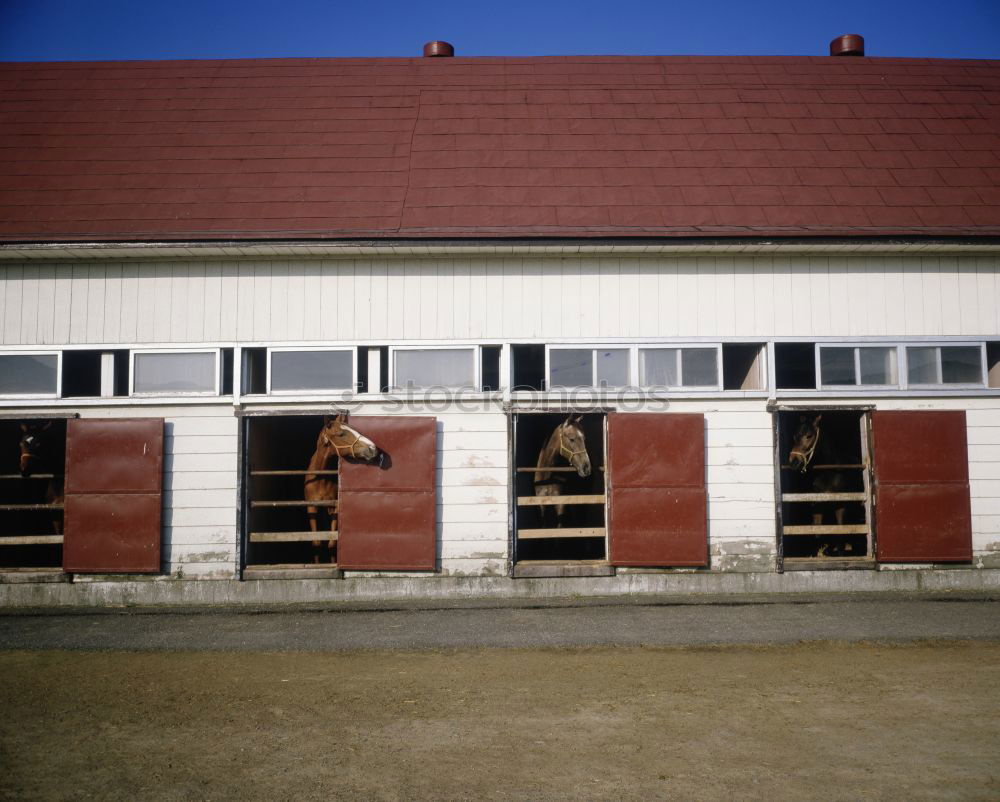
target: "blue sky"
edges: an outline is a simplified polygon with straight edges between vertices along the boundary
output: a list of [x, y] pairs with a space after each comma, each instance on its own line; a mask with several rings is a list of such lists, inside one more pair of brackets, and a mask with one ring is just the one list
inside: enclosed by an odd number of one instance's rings
[[843, 32], [865, 35], [868, 56], [1000, 58], [1000, 0], [826, 0], [655, 1], [651, 0], [541, 0], [406, 2], [399, 0], [107, 0], [0, 0], [0, 60], [69, 60], [335, 56], [417, 56], [426, 40], [445, 39], [454, 43], [458, 56], [607, 54], [706, 55], [827, 55], [829, 40]]

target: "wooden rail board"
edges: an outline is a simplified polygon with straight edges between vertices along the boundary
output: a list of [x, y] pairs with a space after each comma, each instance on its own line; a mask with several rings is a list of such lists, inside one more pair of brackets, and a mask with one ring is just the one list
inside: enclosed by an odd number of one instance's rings
[[[561, 472], [575, 472], [578, 470], [571, 466], [554, 466], [552, 467], [539, 468], [537, 467], [522, 467], [516, 468], [516, 472], [521, 473]], [[596, 469], [602, 471], [605, 470], [604, 466], [600, 466]]]
[[4, 504], [0, 506], [0, 510], [7, 511], [28, 511], [51, 510], [63, 510], [63, 504]]
[[0, 546], [35, 545], [63, 544], [63, 535], [28, 535], [26, 536], [0, 536]]
[[520, 539], [566, 538], [587, 537], [604, 537], [606, 533], [606, 529], [602, 527], [594, 528], [551, 528], [519, 529], [516, 536]]
[[864, 524], [857, 525], [801, 525], [787, 526], [783, 527], [783, 535], [843, 535], [868, 534], [869, 530], [868, 526]]
[[339, 470], [259, 470], [257, 471], [251, 471], [251, 476], [294, 476], [315, 475], [320, 476], [335, 475], [339, 474]]
[[19, 473], [14, 474], [0, 474], [0, 480], [5, 479], [47, 479], [62, 478], [64, 474], [40, 473], [35, 473], [25, 476]]
[[334, 531], [308, 532], [304, 531], [294, 532], [251, 532], [249, 535], [250, 542], [260, 543], [273, 542], [290, 542], [323, 541], [337, 540], [339, 533], [335, 529]]
[[782, 501], [787, 502], [815, 502], [838, 501], [856, 501], [863, 502], [867, 500], [867, 494], [863, 492], [847, 492], [843, 493], [786, 493], [781, 496]]
[[[864, 464], [819, 464], [810, 466], [810, 470], [834, 470], [857, 469], [862, 469], [868, 466]], [[798, 468], [793, 468], [789, 465], [781, 465], [781, 470], [802, 470]]]
[[606, 500], [605, 494], [595, 494], [593, 495], [573, 495], [551, 496], [525, 496], [517, 497], [517, 502], [519, 506], [547, 506], [581, 504], [604, 504]]
[[334, 500], [317, 500], [313, 501], [297, 500], [288, 500], [284, 501], [250, 501], [251, 508], [302, 507], [313, 507], [326, 508], [338, 506], [338, 501]]

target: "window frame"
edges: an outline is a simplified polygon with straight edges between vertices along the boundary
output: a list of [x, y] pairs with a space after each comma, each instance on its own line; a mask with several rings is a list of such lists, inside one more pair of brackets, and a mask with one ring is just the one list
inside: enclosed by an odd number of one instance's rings
[[[545, 382], [546, 392], [564, 392], [582, 389], [603, 390], [617, 390], [633, 386], [632, 378], [636, 375], [636, 353], [634, 344], [552, 343], [545, 343]], [[553, 386], [551, 379], [551, 354], [553, 350], [557, 351], [578, 350], [590, 350], [592, 359], [591, 370], [591, 385], [563, 385]], [[623, 385], [610, 385], [602, 386], [595, 383], [597, 368], [596, 350], [608, 350], [625, 351], [628, 358], [628, 381]]]
[[[903, 377], [904, 365], [901, 350], [905, 350], [905, 345], [898, 342], [831, 342], [817, 341], [815, 345], [814, 357], [815, 361], [816, 390], [832, 391], [855, 390], [900, 390], [906, 387]], [[864, 348], [894, 349], [896, 354], [896, 367], [897, 379], [896, 383], [884, 384], [866, 384], [861, 382], [860, 350]], [[821, 358], [821, 348], [849, 348], [853, 349], [854, 373], [854, 384], [828, 384], [823, 382]]]
[[57, 356], [56, 375], [56, 388], [54, 393], [0, 393], [0, 398], [13, 401], [22, 400], [62, 399], [63, 350], [44, 350], [33, 349], [29, 350], [6, 350], [0, 351], [0, 356]]
[[[636, 385], [642, 389], [665, 390], [672, 392], [724, 392], [724, 385], [722, 351], [722, 341], [710, 343], [648, 343], [636, 345], [635, 372]], [[675, 386], [646, 384], [641, 382], [639, 355], [639, 350], [674, 350], [678, 351], [677, 364], [677, 372], [678, 378], [681, 383]], [[716, 383], [711, 385], [683, 385], [683, 350], [714, 350], [716, 354]]]
[[[222, 363], [221, 354], [222, 346], [219, 347], [191, 348], [165, 348], [131, 349], [129, 353], [129, 397], [141, 398], [198, 397], [210, 398], [221, 396], [221, 383]], [[199, 353], [212, 353], [215, 359], [214, 380], [214, 391], [176, 391], [172, 392], [150, 391], [135, 391], [135, 362], [136, 356], [159, 354], [196, 354]]]
[[[358, 391], [358, 347], [346, 346], [275, 346], [266, 348], [266, 395], [282, 396], [343, 393], [345, 390], [354, 393]], [[276, 352], [349, 352], [351, 356], [351, 379], [349, 387], [325, 388], [306, 388], [273, 390], [272, 385], [272, 354]]]
[[[480, 393], [482, 384], [481, 373], [481, 344], [399, 345], [388, 345], [388, 392], [409, 393], [427, 392], [433, 390], [441, 390]], [[405, 387], [398, 385], [396, 373], [396, 353], [401, 352], [424, 351], [459, 351], [470, 351], [472, 355], [473, 381], [472, 386], [460, 385], [421, 386]]]
[[[989, 390], [988, 377], [988, 366], [986, 348], [986, 339], [976, 341], [936, 341], [901, 343], [901, 350], [904, 358], [905, 380], [904, 389], [941, 389], [945, 390], [978, 389]], [[979, 352], [980, 381], [976, 383], [962, 382], [943, 382], [943, 362], [941, 356], [941, 348], [955, 347], [977, 348]], [[937, 357], [935, 365], [938, 381], [934, 383], [910, 383], [909, 378], [909, 355], [907, 351], [911, 348], [937, 348]]]

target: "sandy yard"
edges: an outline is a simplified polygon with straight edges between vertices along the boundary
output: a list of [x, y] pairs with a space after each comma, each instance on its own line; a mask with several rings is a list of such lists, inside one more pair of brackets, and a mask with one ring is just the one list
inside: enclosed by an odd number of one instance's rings
[[900, 799], [1000, 799], [1000, 643], [924, 644], [904, 646], [818, 644], [776, 647], [289, 653], [178, 652], [0, 652], [0, 799], [296, 799]]

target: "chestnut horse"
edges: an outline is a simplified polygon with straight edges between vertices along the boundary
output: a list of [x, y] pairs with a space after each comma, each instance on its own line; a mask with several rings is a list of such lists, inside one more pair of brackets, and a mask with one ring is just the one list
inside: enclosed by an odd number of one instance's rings
[[[558, 458], [563, 458], [574, 468], [580, 477], [588, 477], [591, 473], [591, 464], [586, 445], [584, 434], [580, 426], [582, 415], [570, 415], [554, 429], [539, 454], [536, 467], [541, 468], [555, 467]], [[564, 495], [565, 474], [546, 471], [535, 472], [535, 496], [550, 497]], [[557, 527], [562, 527], [565, 511], [565, 504], [554, 505]], [[548, 517], [544, 506], [539, 514], [543, 520]]]
[[[22, 433], [19, 443], [20, 456], [19, 468], [21, 476], [26, 479], [36, 473], [53, 475], [48, 480], [45, 492], [45, 503], [50, 504], [62, 504], [64, 499], [64, 480], [62, 475], [54, 470], [50, 432], [52, 425], [52, 420], [41, 422], [24, 422], [20, 424]], [[56, 512], [52, 519], [52, 526], [56, 535], [62, 535], [62, 519]]]
[[[315, 450], [306, 469], [317, 473], [307, 473], [304, 478], [304, 500], [311, 502], [337, 502], [337, 475], [320, 472], [331, 471], [335, 456], [370, 461], [379, 457], [379, 451], [373, 442], [346, 424], [346, 415], [342, 413], [334, 417], [324, 415], [324, 424], [318, 436]], [[318, 517], [320, 509], [324, 507], [330, 520], [330, 532], [337, 532], [337, 507], [319, 503], [305, 507], [311, 532], [318, 533]], [[319, 562], [320, 538], [312, 541], [314, 552], [314, 562]], [[332, 558], [335, 541], [332, 537], [327, 544]]]

